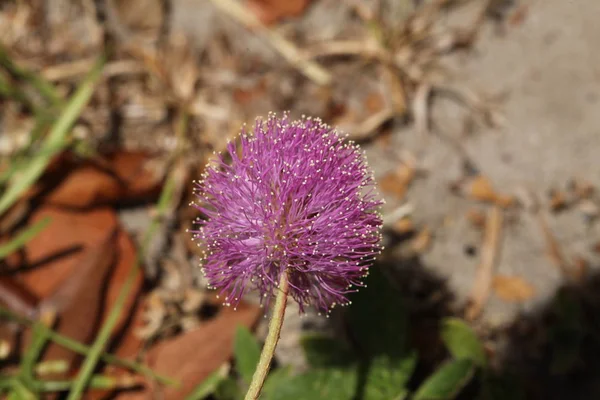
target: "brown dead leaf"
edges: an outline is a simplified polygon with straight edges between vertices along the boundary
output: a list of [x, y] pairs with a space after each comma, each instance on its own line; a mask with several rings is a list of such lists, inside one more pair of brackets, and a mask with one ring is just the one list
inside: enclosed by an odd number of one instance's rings
[[414, 232], [415, 230], [414, 222], [409, 218], [401, 218], [401, 219], [394, 223], [392, 227], [393, 230], [395, 234], [402, 235]]
[[21, 254], [13, 254], [6, 259], [10, 270], [19, 270], [15, 277], [19, 280], [36, 296], [41, 299], [45, 298], [55, 291], [58, 287], [82, 262], [85, 248], [98, 245], [107, 233], [114, 231], [117, 225], [117, 217], [111, 209], [101, 208], [82, 213], [69, 211], [50, 206], [42, 206], [34, 211], [30, 219], [31, 225], [45, 218], [51, 218], [51, 224], [28, 243]]
[[416, 171], [414, 166], [405, 163], [401, 163], [396, 170], [388, 173], [378, 180], [379, 187], [382, 192], [394, 195], [399, 199], [403, 199], [407, 191], [410, 184], [415, 176]]
[[424, 252], [431, 246], [432, 240], [432, 234], [431, 230], [428, 226], [424, 226], [416, 235], [411, 241], [410, 245], [412, 252], [416, 254], [420, 254]]
[[[55, 310], [58, 314], [60, 321], [56, 330], [61, 334], [86, 344], [94, 337], [102, 311], [104, 303], [103, 299], [105, 282], [113, 266], [117, 251], [116, 244], [116, 230], [106, 232], [105, 238], [94, 245], [87, 247], [85, 253], [80, 262], [70, 275], [64, 280], [55, 292], [40, 303], [40, 310], [50, 309]], [[43, 359], [47, 361], [52, 360], [65, 360], [70, 364], [79, 356], [63, 347], [53, 343], [48, 346]]]
[[20, 315], [31, 317], [34, 315], [38, 301], [38, 299], [24, 286], [19, 282], [9, 276], [0, 276], [0, 305]]
[[493, 280], [493, 289], [496, 295], [505, 302], [512, 302], [521, 303], [530, 299], [535, 296], [535, 288], [521, 277], [515, 276], [496, 275]]
[[[37, 309], [38, 299], [21, 284], [9, 276], [0, 276], [0, 305], [17, 314], [31, 318], [35, 317]], [[19, 341], [20, 326], [16, 322], [1, 320], [0, 327], [0, 360], [10, 357], [17, 348]]]
[[133, 202], [147, 200], [152, 200], [159, 194], [162, 178], [162, 173], [156, 161], [151, 159], [147, 153], [141, 152], [129, 152], [121, 151], [111, 153], [96, 159], [79, 160], [73, 155], [65, 154], [60, 157], [35, 187], [35, 193], [43, 195], [45, 203], [63, 207], [80, 208], [88, 208], [100, 205]]
[[364, 104], [365, 108], [368, 112], [370, 114], [380, 111], [384, 108], [385, 102], [381, 94], [377, 92], [373, 92], [366, 96]]
[[311, 0], [246, 0], [245, 2], [247, 7], [260, 19], [263, 24], [270, 25], [290, 17], [296, 17], [302, 14], [306, 7], [310, 4]]
[[[102, 295], [101, 318], [106, 319], [129, 272], [135, 265], [136, 249], [129, 235], [119, 227], [114, 211], [107, 208], [100, 208], [83, 212], [76, 212], [49, 206], [42, 206], [35, 210], [30, 219], [31, 224], [48, 217], [52, 220], [49, 226], [27, 244], [22, 253], [10, 256], [7, 260], [8, 268], [16, 271], [14, 278], [40, 299], [50, 298], [67, 289], [62, 286], [73, 287], [78, 285], [68, 284], [69, 280], [82, 279], [86, 281], [95, 281]], [[93, 270], [93, 276], [103, 271], [108, 274], [93, 280], [84, 274], [84, 278], [75, 278], [83, 272], [81, 268], [89, 264], [89, 258], [98, 251], [98, 247], [111, 232], [115, 232], [115, 237], [109, 248], [104, 250], [104, 261], [110, 260], [110, 254], [114, 253], [116, 258], [107, 271], [96, 266]], [[115, 328], [115, 332], [119, 332], [128, 317], [141, 289], [143, 279], [142, 272], [138, 271], [133, 285], [126, 300], [124, 309]], [[66, 300], [62, 307], [71, 307]], [[89, 296], [94, 292], [93, 288], [89, 288]]]
[[251, 328], [257, 320], [261, 313], [260, 307], [241, 302], [236, 311], [230, 308], [222, 308], [215, 318], [202, 323], [198, 327], [176, 337], [162, 341], [150, 350], [147, 357], [148, 365], [158, 373], [167, 375], [181, 382], [181, 387], [152, 387], [150, 381], [145, 389], [146, 393], [136, 397], [143, 398], [164, 398], [172, 400], [182, 399], [192, 391], [194, 387], [229, 359], [232, 355], [233, 343], [236, 327], [240, 325]]
[[[137, 254], [137, 250], [133, 241], [129, 234], [122, 229], [119, 229], [116, 241], [118, 253], [117, 260], [108, 281], [104, 303], [104, 307], [103, 322], [107, 318], [118, 297], [120, 291], [131, 271], [135, 266]], [[129, 317], [138, 299], [141, 292], [144, 279], [142, 269], [138, 268], [135, 274], [134, 280], [124, 304], [121, 316], [113, 331], [117, 332], [123, 328], [123, 325]]]
[[248, 105], [250, 103], [265, 95], [267, 88], [267, 82], [265, 79], [261, 79], [255, 86], [247, 88], [235, 88], [232, 93], [233, 98], [235, 102], [242, 106]]
[[568, 202], [567, 197], [565, 193], [559, 190], [551, 190], [549, 193], [549, 207], [552, 212], [558, 212], [563, 210], [568, 207]]
[[507, 208], [515, 205], [516, 199], [512, 196], [503, 195], [496, 192], [488, 178], [482, 175], [479, 175], [471, 180], [469, 190], [468, 192], [469, 196], [475, 200], [485, 202], [494, 203], [504, 208]]
[[469, 209], [466, 214], [466, 217], [473, 227], [480, 230], [485, 228], [486, 218], [484, 213], [479, 210], [473, 209]]

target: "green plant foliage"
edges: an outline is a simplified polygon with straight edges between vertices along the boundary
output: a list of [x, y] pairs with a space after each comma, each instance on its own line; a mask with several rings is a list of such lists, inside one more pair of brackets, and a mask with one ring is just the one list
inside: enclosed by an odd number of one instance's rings
[[237, 400], [242, 399], [245, 392], [234, 378], [229, 377], [222, 380], [216, 388], [214, 395], [216, 399], [223, 400]]
[[392, 288], [387, 279], [380, 269], [373, 268], [369, 276], [365, 282], [368, 287], [362, 288], [352, 298], [352, 304], [348, 309], [347, 318], [351, 336], [358, 345], [358, 351], [368, 357], [380, 354], [385, 354], [402, 358], [405, 354], [406, 347], [408, 322], [405, 308], [400, 293]]
[[411, 354], [402, 359], [392, 359], [386, 356], [379, 356], [371, 361], [364, 389], [363, 400], [400, 400], [405, 399], [409, 392], [406, 387], [408, 382], [414, 371], [417, 359], [416, 354]]
[[288, 366], [280, 368], [271, 370], [267, 378], [263, 387], [262, 392], [261, 399], [268, 400], [275, 394], [278, 387], [280, 385], [287, 381], [291, 377], [292, 369]]
[[475, 371], [475, 366], [473, 361], [466, 359], [460, 359], [447, 362], [443, 365], [421, 385], [414, 396], [414, 400], [446, 400], [453, 399], [463, 388], [470, 380], [473, 376]]
[[309, 334], [301, 338], [301, 344], [304, 350], [305, 356], [309, 365], [316, 368], [321, 367], [346, 366], [354, 361], [354, 357], [348, 348], [335, 339], [319, 334]]
[[403, 400], [409, 393], [406, 387], [416, 364], [416, 355], [406, 351], [407, 319], [404, 306], [400, 294], [389, 285], [384, 275], [378, 270], [373, 270], [366, 281], [367, 287], [360, 290], [352, 299], [353, 303], [345, 315], [352, 348], [340, 341], [320, 335], [310, 335], [303, 338], [302, 343], [308, 363], [313, 369], [305, 373], [280, 381], [272, 390], [269, 400], [288, 399], [306, 399], [349, 400], [355, 398], [366, 400]]
[[471, 360], [477, 365], [482, 367], [486, 365], [486, 354], [482, 344], [477, 336], [473, 331], [463, 320], [456, 318], [446, 318], [443, 322], [441, 333], [441, 337], [447, 348], [455, 359], [466, 359]]
[[251, 381], [260, 357], [261, 350], [258, 342], [252, 333], [246, 328], [242, 326], [238, 326], [236, 332], [234, 343], [234, 352], [236, 368], [241, 377], [246, 384], [249, 385]]
[[187, 396], [185, 400], [199, 400], [203, 399], [211, 394], [215, 392], [218, 387], [226, 378], [221, 371], [217, 370], [217, 371], [208, 376], [204, 381], [195, 387], [191, 394]]
[[347, 400], [352, 399], [354, 394], [357, 383], [357, 375], [355, 369], [330, 368], [313, 369], [308, 372], [282, 381], [274, 389], [268, 399], [271, 400], [316, 400], [320, 399], [335, 400]]

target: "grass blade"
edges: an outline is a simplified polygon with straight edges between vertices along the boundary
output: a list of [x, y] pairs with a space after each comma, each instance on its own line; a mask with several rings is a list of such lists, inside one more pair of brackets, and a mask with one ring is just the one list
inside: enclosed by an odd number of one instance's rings
[[51, 221], [51, 218], [44, 218], [33, 225], [22, 231], [13, 239], [9, 242], [0, 246], [0, 260], [4, 258], [15, 251], [21, 248], [28, 242], [36, 236], [43, 230], [48, 226]]
[[8, 55], [4, 47], [0, 46], [0, 64], [4, 66], [11, 73], [16, 76], [31, 83], [32, 86], [36, 88], [41, 95], [54, 106], [58, 107], [62, 104], [62, 100], [56, 91], [54, 86], [39, 75], [33, 72], [19, 66], [14, 63], [13, 62]]
[[43, 144], [40, 152], [33, 158], [29, 164], [18, 176], [14, 176], [9, 186], [0, 199], [0, 215], [9, 209], [18, 199], [40, 176], [44, 171], [53, 156], [63, 149], [67, 144], [66, 138], [72, 126], [89, 100], [101, 75], [102, 70], [105, 60], [102, 56], [78, 88], [65, 107], [63, 111], [51, 128], [49, 133]]
[[[0, 320], [3, 318], [17, 322], [27, 326], [35, 327], [44, 330], [50, 340], [72, 351], [85, 356], [90, 351], [90, 347], [58, 333], [44, 326], [40, 323], [15, 314], [0, 306]], [[178, 382], [168, 377], [156, 373], [147, 366], [109, 354], [102, 354], [101, 359], [107, 363], [124, 367], [161, 383], [173, 386], [177, 386]]]

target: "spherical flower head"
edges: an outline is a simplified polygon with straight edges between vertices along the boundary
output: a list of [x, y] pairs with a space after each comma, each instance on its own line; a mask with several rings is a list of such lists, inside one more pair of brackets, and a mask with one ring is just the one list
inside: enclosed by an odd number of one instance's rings
[[196, 206], [206, 217], [197, 221], [199, 227], [194, 236], [205, 247], [203, 271], [211, 287], [218, 289], [225, 295], [225, 305], [236, 305], [248, 289], [257, 289], [265, 303], [275, 294], [282, 274], [288, 274], [290, 295], [299, 303], [301, 312], [310, 304], [327, 313], [335, 304], [348, 305], [347, 295], [361, 285], [375, 256], [381, 251], [381, 218], [377, 210], [381, 203], [375, 193], [372, 174], [359, 147], [317, 119], [306, 118], [291, 122], [287, 114], [280, 118], [271, 113], [266, 121], [258, 119], [253, 133], [242, 131], [237, 148], [233, 141], [228, 144], [226, 158], [221, 154], [215, 164], [208, 164], [202, 180], [194, 187], [200, 201]]

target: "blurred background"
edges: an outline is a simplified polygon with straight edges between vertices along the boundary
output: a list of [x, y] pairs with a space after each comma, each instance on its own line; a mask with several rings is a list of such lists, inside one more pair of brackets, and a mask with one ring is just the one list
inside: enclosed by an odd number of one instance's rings
[[235, 310], [222, 307], [199, 272], [200, 243], [193, 242], [193, 179], [199, 179], [206, 162], [246, 125], [271, 111], [318, 117], [345, 132], [364, 149], [386, 203], [383, 209], [385, 251], [373, 269], [367, 289], [356, 295], [351, 308], [326, 318], [311, 311], [301, 318], [295, 304], [289, 305], [281, 339], [263, 399], [587, 399], [600, 397], [599, 199], [596, 187], [600, 182], [600, 54], [598, 50], [600, 1], [586, 0], [2, 0], [0, 8], [0, 396], [10, 398], [87, 398], [242, 399], [267, 330], [265, 312], [252, 294]]

